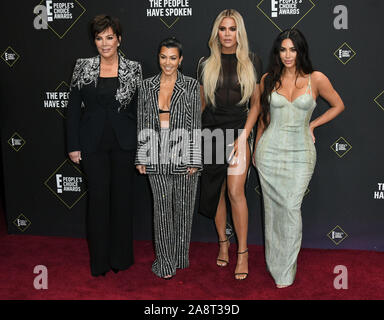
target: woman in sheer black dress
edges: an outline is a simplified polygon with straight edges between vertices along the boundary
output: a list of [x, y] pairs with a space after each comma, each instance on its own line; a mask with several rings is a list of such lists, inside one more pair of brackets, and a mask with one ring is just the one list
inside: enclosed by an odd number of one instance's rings
[[[229, 242], [225, 232], [226, 226], [226, 210], [225, 193], [227, 188], [228, 195], [231, 205], [234, 224], [238, 242], [238, 258], [235, 273], [235, 279], [242, 280], [248, 276], [248, 250], [247, 246], [248, 212], [244, 188], [250, 161], [250, 149], [252, 137], [252, 130], [260, 113], [259, 96], [259, 83], [261, 71], [261, 63], [259, 58], [248, 50], [248, 42], [243, 20], [240, 14], [236, 10], [223, 10], [215, 20], [209, 44], [212, 54], [207, 58], [200, 59], [198, 70], [198, 76], [201, 87], [201, 95], [203, 110], [202, 119], [204, 151], [204, 167], [201, 178], [201, 191], [199, 212], [208, 217], [214, 218], [219, 238], [220, 249], [216, 265], [223, 267], [227, 266], [229, 262], [228, 252]], [[215, 140], [209, 137], [215, 135]]]

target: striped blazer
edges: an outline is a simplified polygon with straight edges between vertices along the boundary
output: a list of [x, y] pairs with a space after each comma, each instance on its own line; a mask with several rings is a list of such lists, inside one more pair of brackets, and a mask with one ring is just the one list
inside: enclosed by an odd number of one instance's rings
[[[183, 75], [179, 70], [177, 76], [172, 95], [170, 105], [169, 133], [170, 139], [169, 148], [171, 157], [171, 161], [166, 167], [166, 174], [187, 174], [187, 168], [195, 168], [202, 169], [201, 143], [201, 111], [200, 88], [198, 81], [190, 77]], [[145, 165], [147, 174], [155, 174], [164, 173], [164, 169], [160, 170], [160, 122], [158, 101], [160, 86], [161, 73], [153, 77], [146, 79], [139, 84], [138, 97], [137, 122], [137, 138], [138, 136], [135, 164]]]

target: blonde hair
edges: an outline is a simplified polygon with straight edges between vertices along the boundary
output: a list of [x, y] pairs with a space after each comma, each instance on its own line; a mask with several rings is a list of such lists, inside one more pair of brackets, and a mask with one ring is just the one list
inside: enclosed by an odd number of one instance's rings
[[218, 82], [222, 80], [221, 77], [221, 44], [218, 35], [218, 30], [221, 23], [224, 18], [231, 18], [236, 22], [237, 42], [236, 56], [237, 58], [237, 73], [238, 79], [241, 89], [242, 98], [238, 104], [241, 105], [246, 103], [252, 95], [256, 84], [255, 70], [249, 56], [249, 48], [247, 35], [243, 19], [240, 13], [233, 9], [226, 9], [219, 13], [214, 23], [209, 41], [209, 45], [211, 54], [207, 60], [203, 63], [202, 76], [205, 99], [215, 106], [215, 92]]

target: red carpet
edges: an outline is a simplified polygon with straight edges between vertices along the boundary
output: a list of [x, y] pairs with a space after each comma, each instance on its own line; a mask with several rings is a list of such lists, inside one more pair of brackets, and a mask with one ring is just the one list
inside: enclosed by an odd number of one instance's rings
[[[128, 270], [115, 274], [111, 272], [104, 277], [92, 278], [89, 271], [87, 245], [85, 239], [78, 239], [6, 234], [3, 220], [1, 218], [0, 235], [0, 299], [15, 299], [19, 300], [34, 299], [109, 299], [182, 300], [186, 299], [197, 300], [259, 300], [272, 299], [276, 300], [299, 299], [321, 300], [384, 299], [384, 278], [383, 273], [384, 253], [378, 252], [343, 250], [325, 250], [303, 249], [299, 255], [297, 276], [294, 285], [285, 289], [275, 289], [272, 279], [266, 271], [262, 246], [249, 245], [250, 257], [250, 275], [246, 281], [237, 281], [233, 279], [236, 257], [236, 245], [230, 247], [230, 265], [226, 268], [215, 267], [215, 261], [218, 245], [214, 243], [192, 243], [190, 253], [190, 267], [184, 270], [180, 270], [172, 280], [167, 281], [157, 278], [150, 270], [153, 259], [152, 245], [150, 241], [135, 241], [135, 265]], [[36, 265], [45, 265], [48, 269], [48, 290], [34, 290], [33, 282], [35, 275], [32, 271]], [[334, 279], [337, 275], [332, 273], [335, 265], [345, 265], [348, 269], [348, 290], [336, 290], [333, 286]]]

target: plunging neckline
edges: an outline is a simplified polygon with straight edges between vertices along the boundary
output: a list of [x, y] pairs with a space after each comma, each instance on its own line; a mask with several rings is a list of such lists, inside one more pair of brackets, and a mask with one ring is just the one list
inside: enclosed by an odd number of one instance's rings
[[284, 99], [291, 104], [292, 104], [301, 97], [306, 95], [310, 95], [313, 101], [315, 101], [315, 100], [312, 94], [307, 92], [304, 93], [295, 98], [293, 101], [290, 101], [285, 95], [281, 94], [276, 90], [274, 91], [272, 92], [274, 92], [278, 94], [278, 95], [284, 97], [282, 98], [286, 98]]

